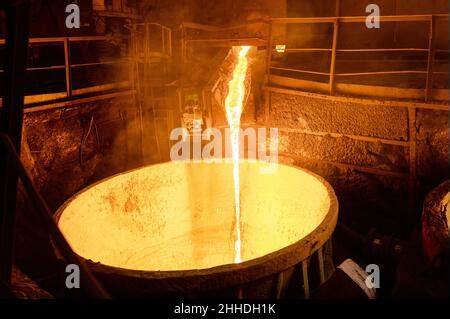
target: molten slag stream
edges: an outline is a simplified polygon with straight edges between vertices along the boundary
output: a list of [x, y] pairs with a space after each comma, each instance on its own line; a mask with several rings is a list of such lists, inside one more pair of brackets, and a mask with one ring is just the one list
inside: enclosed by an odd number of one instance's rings
[[241, 240], [240, 217], [240, 192], [239, 169], [239, 136], [240, 120], [243, 108], [243, 104], [245, 95], [245, 82], [248, 66], [247, 54], [251, 46], [241, 46], [239, 49], [238, 61], [233, 72], [233, 76], [228, 85], [228, 94], [226, 98], [225, 103], [228, 125], [229, 123], [232, 149], [233, 170], [235, 198], [235, 212], [236, 216], [235, 227], [236, 231], [235, 252], [234, 262], [239, 264], [242, 260], [241, 255]]

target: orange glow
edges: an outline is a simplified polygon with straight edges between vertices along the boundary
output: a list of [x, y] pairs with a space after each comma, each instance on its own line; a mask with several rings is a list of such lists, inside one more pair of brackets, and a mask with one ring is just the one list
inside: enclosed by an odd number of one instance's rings
[[228, 94], [226, 98], [225, 105], [228, 123], [230, 128], [230, 133], [232, 150], [234, 185], [235, 197], [235, 228], [236, 232], [235, 249], [235, 263], [239, 263], [242, 261], [241, 252], [241, 240], [240, 217], [240, 202], [239, 169], [239, 136], [240, 120], [243, 108], [243, 104], [245, 95], [245, 80], [248, 68], [248, 63], [247, 54], [251, 46], [241, 46], [239, 49], [238, 61], [233, 72], [233, 76], [228, 85]]

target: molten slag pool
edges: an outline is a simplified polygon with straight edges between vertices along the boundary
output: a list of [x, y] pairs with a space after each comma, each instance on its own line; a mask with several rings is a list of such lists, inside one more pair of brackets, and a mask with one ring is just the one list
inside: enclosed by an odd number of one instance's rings
[[[265, 162], [240, 161], [240, 195], [241, 263], [235, 263], [236, 217], [234, 204], [233, 163], [222, 161], [214, 163], [196, 162], [173, 162], [148, 166], [110, 177], [87, 188], [74, 196], [61, 207], [56, 216], [59, 227], [76, 253], [88, 260], [88, 264], [114, 296], [167, 296], [171, 295], [190, 296], [211, 296], [211, 291], [221, 295], [231, 295], [264, 297], [279, 293], [289, 282], [288, 273], [324, 245], [333, 232], [337, 218], [337, 201], [333, 190], [325, 180], [303, 169], [280, 164], [277, 170], [271, 173], [264, 173]], [[284, 273], [280, 288], [279, 275]], [[302, 284], [298, 281], [299, 290]]]

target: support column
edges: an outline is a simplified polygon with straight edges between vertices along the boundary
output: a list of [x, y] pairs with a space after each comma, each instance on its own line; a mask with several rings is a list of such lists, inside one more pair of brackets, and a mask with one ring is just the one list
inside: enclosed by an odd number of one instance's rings
[[[5, 72], [3, 102], [0, 115], [0, 132], [4, 133], [9, 136], [17, 153], [20, 154], [22, 133], [25, 79], [26, 70], [28, 39], [29, 1], [9, 1], [5, 6], [7, 25]], [[16, 202], [18, 182], [18, 174], [13, 167], [11, 156], [7, 154], [4, 146], [0, 144], [0, 277], [1, 287], [0, 296], [8, 295], [11, 282], [11, 275], [13, 259], [14, 230]]]

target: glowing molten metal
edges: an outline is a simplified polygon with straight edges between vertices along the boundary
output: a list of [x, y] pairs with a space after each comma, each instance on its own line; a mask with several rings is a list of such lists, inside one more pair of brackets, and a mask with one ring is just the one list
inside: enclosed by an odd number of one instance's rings
[[[161, 271], [180, 271], [211, 268], [232, 263], [235, 255], [234, 238], [230, 238], [230, 229], [223, 225], [233, 225], [235, 217], [233, 212], [234, 194], [223, 190], [233, 189], [233, 164], [227, 161], [213, 163], [188, 161], [182, 162], [175, 161], [144, 167], [123, 173], [98, 182], [74, 196], [61, 207], [57, 214], [59, 227], [76, 253], [85, 258], [110, 266], [136, 270], [155, 271], [159, 277]], [[240, 206], [245, 213], [241, 217], [241, 222], [247, 226], [241, 234], [242, 244], [242, 263], [276, 252], [296, 243], [295, 258], [304, 258], [314, 251], [311, 245], [320, 246], [329, 237], [337, 218], [337, 203], [332, 188], [322, 179], [302, 169], [279, 164], [275, 174], [261, 174], [261, 169], [268, 164], [264, 161], [249, 162], [241, 159], [240, 168], [241, 195]]]
[[225, 103], [228, 125], [229, 123], [232, 150], [234, 185], [235, 197], [235, 227], [236, 231], [235, 250], [235, 263], [239, 263], [242, 261], [241, 254], [241, 241], [240, 218], [240, 198], [239, 175], [239, 136], [240, 120], [243, 108], [243, 104], [245, 95], [245, 81], [248, 68], [248, 63], [247, 54], [251, 46], [241, 46], [239, 50], [238, 60], [234, 70], [232, 78], [228, 84], [229, 88]]

